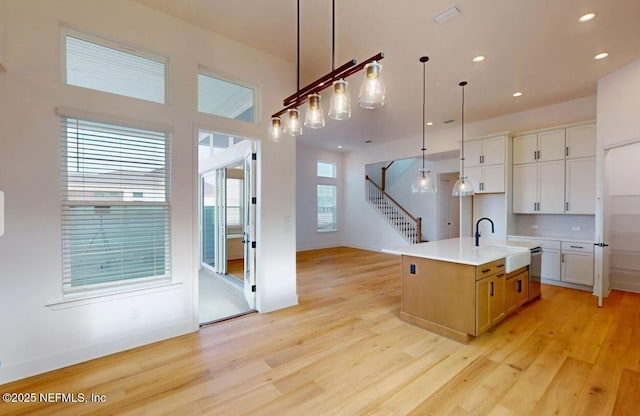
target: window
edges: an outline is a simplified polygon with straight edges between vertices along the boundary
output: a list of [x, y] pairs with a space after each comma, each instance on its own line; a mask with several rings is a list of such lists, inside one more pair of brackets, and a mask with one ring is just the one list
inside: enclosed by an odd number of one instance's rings
[[234, 83], [219, 79], [209, 75], [198, 73], [198, 111], [201, 112], [228, 118], [252, 122], [255, 120], [254, 111], [254, 89]]
[[[227, 200], [226, 198], [227, 206], [227, 229], [229, 233], [241, 233], [244, 227], [243, 211], [244, 203], [244, 180], [235, 178], [227, 176]], [[242, 175], [244, 171], [240, 169], [227, 169], [229, 170], [238, 171], [238, 173]]]
[[[113, 125], [64, 117], [61, 120], [61, 139], [63, 291], [69, 293], [111, 286], [170, 279], [170, 188], [169, 138], [167, 133]], [[124, 200], [124, 195], [144, 196], [144, 200]]]
[[317, 164], [317, 177], [336, 178], [337, 176], [336, 167], [336, 163], [330, 162], [318, 161]]
[[66, 65], [65, 80], [67, 84], [160, 103], [165, 103], [166, 79], [166, 70], [167, 60], [127, 47], [83, 34], [67, 31], [64, 37], [65, 41], [65, 61]]
[[337, 189], [336, 185], [329, 185], [317, 184], [317, 231], [322, 232], [337, 231]]

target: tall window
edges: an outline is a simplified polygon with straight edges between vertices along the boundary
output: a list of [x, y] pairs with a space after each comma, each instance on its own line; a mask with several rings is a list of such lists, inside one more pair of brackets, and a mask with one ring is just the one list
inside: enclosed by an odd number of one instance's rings
[[111, 93], [165, 104], [166, 78], [166, 58], [156, 56], [122, 45], [76, 32], [66, 31], [65, 38], [65, 80], [67, 84]]
[[235, 83], [223, 80], [207, 74], [198, 73], [198, 111], [223, 117], [251, 122], [255, 121], [254, 108], [254, 102], [255, 98], [254, 89]]
[[317, 184], [317, 231], [324, 232], [337, 231], [337, 189], [336, 185]]
[[67, 293], [99, 288], [166, 279], [170, 279], [170, 161], [169, 138], [167, 133], [63, 117], [61, 121], [61, 140], [63, 291]]

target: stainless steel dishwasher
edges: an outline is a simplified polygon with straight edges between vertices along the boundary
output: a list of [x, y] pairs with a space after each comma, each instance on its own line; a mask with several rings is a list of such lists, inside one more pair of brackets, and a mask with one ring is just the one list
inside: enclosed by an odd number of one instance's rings
[[529, 266], [528, 286], [528, 301], [531, 301], [541, 296], [541, 261], [542, 251], [541, 247], [536, 247], [531, 249], [531, 258]]

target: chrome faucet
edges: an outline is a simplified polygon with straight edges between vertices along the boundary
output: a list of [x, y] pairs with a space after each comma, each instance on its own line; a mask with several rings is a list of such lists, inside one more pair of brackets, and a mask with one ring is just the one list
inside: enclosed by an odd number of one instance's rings
[[488, 220], [491, 224], [491, 232], [493, 233], [495, 232], [494, 228], [494, 224], [492, 220], [488, 217], [484, 217], [479, 219], [476, 223], [475, 238], [475, 247], [479, 246], [479, 239], [480, 235], [478, 227], [479, 227], [479, 223], [483, 220]]

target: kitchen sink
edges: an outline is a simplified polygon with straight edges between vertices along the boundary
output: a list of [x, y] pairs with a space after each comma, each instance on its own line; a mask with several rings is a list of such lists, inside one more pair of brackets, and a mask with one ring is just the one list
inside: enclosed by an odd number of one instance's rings
[[525, 248], [519, 247], [496, 245], [492, 245], [490, 246], [486, 246], [486, 248], [490, 248], [499, 249], [506, 252], [505, 257], [505, 272], [508, 273], [525, 266], [529, 266], [531, 259], [530, 250]]

